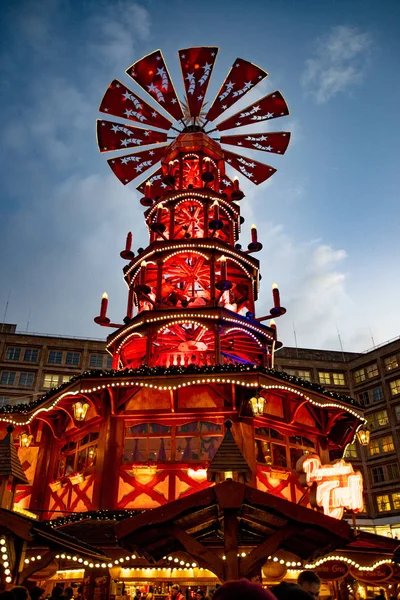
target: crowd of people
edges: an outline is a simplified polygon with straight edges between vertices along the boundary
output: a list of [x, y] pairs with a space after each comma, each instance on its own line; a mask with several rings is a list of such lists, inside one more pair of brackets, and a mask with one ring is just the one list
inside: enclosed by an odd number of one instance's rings
[[[259, 581], [255, 582], [244, 579], [235, 581], [230, 581], [218, 586], [211, 599], [206, 596], [205, 592], [201, 589], [196, 590], [195, 600], [315, 600], [319, 600], [321, 581], [317, 574], [311, 571], [303, 571], [298, 578], [297, 583], [291, 583], [283, 581], [269, 589], [264, 588]], [[73, 587], [63, 587], [56, 585], [53, 589], [51, 595], [44, 596], [45, 589], [35, 586], [29, 590], [23, 586], [14, 586], [11, 590], [0, 592], [0, 600], [85, 600], [82, 587], [78, 587], [75, 595]], [[167, 600], [186, 600], [178, 584], [172, 584]], [[132, 600], [153, 600], [153, 594], [149, 592], [144, 594], [138, 589], [138, 595]], [[383, 589], [374, 600], [386, 600]]]

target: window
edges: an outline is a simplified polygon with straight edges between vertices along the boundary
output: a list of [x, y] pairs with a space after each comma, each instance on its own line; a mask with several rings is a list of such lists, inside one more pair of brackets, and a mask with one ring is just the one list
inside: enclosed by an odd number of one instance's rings
[[378, 386], [374, 388], [372, 388], [371, 393], [372, 402], [375, 403], [383, 400], [384, 398], [382, 386]]
[[388, 371], [392, 370], [398, 367], [398, 362], [396, 354], [391, 356], [384, 359], [385, 370]]
[[344, 373], [332, 373], [333, 380], [333, 384], [336, 385], [344, 385], [346, 384], [345, 380], [345, 376]]
[[38, 349], [25, 349], [24, 353], [24, 357], [23, 360], [27, 362], [36, 362], [38, 361], [39, 351]]
[[390, 452], [394, 451], [394, 445], [392, 436], [390, 435], [391, 436], [386, 436], [382, 438], [381, 437], [382, 447], [383, 452]]
[[207, 461], [212, 460], [222, 440], [222, 430], [221, 426], [211, 422], [203, 421], [196, 421], [177, 427], [176, 432], [176, 453], [175, 460], [180, 461]]
[[66, 359], [65, 364], [68, 365], [75, 366], [79, 366], [80, 360], [80, 353], [76, 352], [67, 352], [66, 355]]
[[56, 465], [54, 476], [56, 480], [75, 473], [81, 473], [94, 466], [96, 462], [97, 448], [98, 432], [92, 432], [77, 441], [71, 441], [64, 445], [60, 452], [59, 460]]
[[58, 374], [50, 373], [45, 373], [42, 387], [46, 389], [51, 389], [57, 387], [62, 384], [68, 382], [71, 378], [71, 376], [67, 375]]
[[379, 374], [377, 363], [373, 363], [373, 364], [367, 366], [366, 369], [367, 376], [368, 378], [372, 378], [378, 376]]
[[392, 452], [394, 451], [394, 446], [393, 439], [391, 435], [386, 436], [379, 438], [375, 438], [370, 441], [369, 447], [369, 452], [370, 456], [379, 455], [377, 454]]
[[32, 373], [21, 373], [19, 377], [19, 385], [21, 386], [28, 387], [32, 387], [34, 383], [34, 374]]
[[385, 476], [383, 467], [375, 467], [371, 469], [373, 483], [375, 484], [383, 482], [385, 480]]
[[345, 451], [344, 456], [346, 458], [354, 459], [358, 457], [358, 452], [357, 447], [355, 443], [351, 443], [353, 444], [348, 444]]
[[0, 384], [5, 385], [14, 385], [16, 376], [16, 372], [2, 371], [1, 377], [0, 380]]
[[389, 385], [390, 385], [390, 388], [392, 396], [400, 393], [400, 379], [396, 379], [398, 380], [391, 381]]
[[397, 463], [391, 463], [386, 466], [387, 474], [387, 480], [392, 480], [400, 478], [399, 467]]
[[330, 384], [330, 373], [328, 372], [318, 372], [319, 382], [322, 384]]
[[355, 371], [353, 373], [354, 382], [356, 383], [360, 383], [366, 380], [366, 376], [365, 371], [363, 368]]
[[52, 350], [49, 352], [48, 359], [48, 363], [55, 364], [61, 364], [62, 362], [62, 351], [58, 351]]
[[389, 499], [389, 495], [379, 495], [381, 496], [376, 496], [376, 499], [378, 512], [383, 512], [391, 510]]
[[398, 405], [394, 407], [396, 419], [399, 421], [400, 421], [400, 405]]
[[171, 461], [171, 427], [157, 423], [144, 423], [126, 428], [124, 456], [123, 459], [125, 463], [164, 461]]
[[1, 395], [0, 398], [0, 408], [1, 408], [10, 404], [10, 397], [8, 396]]
[[284, 372], [285, 372], [290, 375], [304, 379], [308, 381], [311, 381], [311, 376], [310, 371], [306, 370], [300, 370], [287, 368], [283, 368]]
[[383, 410], [378, 412], [374, 413], [375, 421], [376, 425], [380, 427], [381, 426], [387, 425], [389, 421], [388, 419], [387, 410]]
[[396, 510], [400, 509], [400, 492], [394, 492], [396, 493], [392, 493], [391, 496], [393, 507]]
[[255, 429], [256, 460], [258, 462], [279, 467], [287, 467], [287, 457], [285, 436], [281, 434], [276, 430], [268, 427], [263, 427]]
[[102, 354], [90, 354], [89, 365], [91, 367], [98, 368], [102, 368], [103, 366], [103, 361], [104, 355]]
[[13, 347], [9, 347], [8, 349], [7, 347], [6, 358], [8, 360], [16, 360], [16, 361], [20, 360], [21, 349], [19, 348]]
[[295, 470], [297, 462], [306, 452], [315, 452], [315, 442], [303, 436], [290, 436], [289, 439], [290, 450], [289, 448], [290, 456], [290, 464], [292, 469]]
[[106, 367], [104, 368], [108, 369], [111, 369], [112, 367], [112, 356], [108, 355], [106, 357]]
[[368, 405], [370, 404], [369, 393], [368, 391], [364, 391], [366, 392], [362, 392], [358, 395], [360, 403], [363, 405]]

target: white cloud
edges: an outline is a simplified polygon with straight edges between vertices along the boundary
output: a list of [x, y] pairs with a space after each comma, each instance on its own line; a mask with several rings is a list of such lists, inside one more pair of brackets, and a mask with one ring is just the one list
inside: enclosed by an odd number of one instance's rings
[[313, 56], [306, 60], [305, 68], [301, 80], [302, 86], [306, 95], [311, 95], [318, 104], [324, 103], [337, 94], [343, 92], [348, 92], [355, 86], [362, 82], [366, 68], [372, 43], [371, 35], [356, 28], [342, 25], [332, 28], [329, 34], [318, 39], [315, 44], [315, 51]]

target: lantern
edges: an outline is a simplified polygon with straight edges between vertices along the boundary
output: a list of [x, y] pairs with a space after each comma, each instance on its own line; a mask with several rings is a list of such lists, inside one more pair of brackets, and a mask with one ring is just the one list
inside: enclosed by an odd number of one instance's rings
[[370, 432], [364, 425], [358, 430], [357, 435], [357, 437], [360, 444], [364, 446], [368, 446], [370, 441]]
[[89, 404], [87, 402], [83, 402], [77, 401], [77, 402], [73, 404], [74, 416], [75, 420], [78, 421], [84, 421], [89, 408]]
[[258, 416], [263, 414], [264, 410], [265, 399], [261, 396], [258, 393], [257, 395], [253, 397], [250, 399], [250, 403], [252, 408], [252, 411], [254, 416]]
[[19, 440], [20, 448], [28, 448], [32, 442], [33, 436], [28, 434], [29, 433], [25, 432], [21, 434], [19, 434]]

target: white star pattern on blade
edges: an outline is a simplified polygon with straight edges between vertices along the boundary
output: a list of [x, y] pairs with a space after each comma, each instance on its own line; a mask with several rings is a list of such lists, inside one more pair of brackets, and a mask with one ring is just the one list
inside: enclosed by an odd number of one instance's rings
[[240, 65], [240, 63], [236, 63], [235, 66], [235, 67], [239, 67]]
[[122, 158], [121, 161], [122, 164], [126, 165], [128, 163], [128, 159], [126, 158]]
[[254, 106], [253, 109], [254, 112], [258, 112], [260, 110], [260, 106], [256, 105], [258, 106]]
[[244, 89], [248, 90], [249, 89], [254, 85], [250, 80], [249, 82], [245, 82]]
[[136, 172], [141, 172], [143, 168], [143, 166], [141, 165], [137, 165], [135, 168]]
[[265, 115], [267, 119], [272, 118], [274, 114], [275, 113], [269, 113], [269, 112]]
[[241, 126], [241, 122], [238, 122], [234, 124], [237, 126]]
[[171, 101], [172, 104], [176, 104], [177, 102], [176, 98], [173, 98]]
[[135, 69], [132, 69], [131, 74], [132, 77], [135, 77], [136, 75], [135, 71], [133, 70]]
[[258, 79], [262, 79], [262, 76], [260, 75], [259, 74]]
[[241, 147], [242, 143], [243, 142], [238, 142], [238, 146], [239, 144]]
[[215, 52], [214, 52], [210, 54], [212, 55], [210, 56], [214, 57], [215, 56]]
[[150, 134], [150, 131], [145, 131], [144, 134], [147, 138]]
[[119, 88], [120, 86], [120, 84], [116, 84], [116, 88]]
[[155, 112], [153, 112], [152, 115], [152, 117], [157, 117], [157, 113]]
[[128, 139], [125, 139], [121, 141], [121, 145], [126, 147], [128, 145], [129, 141]]
[[162, 60], [162, 57], [158, 55], [156, 58], [158, 60]]
[[124, 114], [128, 117], [132, 115], [132, 110], [126, 109], [124, 112]]
[[231, 163], [233, 161], [231, 159], [227, 159], [227, 162]]
[[154, 151], [149, 151], [149, 155], [152, 156], [154, 155]]
[[119, 126], [117, 125], [113, 125], [111, 128], [114, 133], [117, 133], [119, 130]]
[[206, 70], [210, 70], [212, 66], [210, 63], [209, 65], [206, 61], [205, 65], [202, 66], [202, 67], [206, 72]]
[[199, 101], [203, 99], [203, 96], [201, 95], [199, 96], [198, 97], [197, 99], [199, 100]]
[[161, 186], [164, 190], [167, 186], [167, 185], [163, 183], [161, 183]]
[[164, 76], [165, 72], [165, 71], [164, 67], [162, 67], [157, 69], [157, 75], [162, 76], [160, 77]]
[[106, 108], [105, 107], [104, 112], [108, 112], [108, 109]]
[[103, 122], [100, 124], [103, 126], [105, 126], [105, 123]]
[[266, 146], [265, 149], [267, 151], [271, 151], [273, 148], [270, 146]]
[[267, 139], [267, 137], [263, 135], [262, 135], [259, 137], [259, 141], [266, 141]]
[[151, 83], [148, 87], [148, 90], [152, 92], [154, 92], [158, 89], [157, 88], [154, 84], [155, 83]]
[[227, 185], [225, 186], [230, 187], [232, 185], [230, 181], [226, 180], [223, 181], [224, 185]]
[[129, 100], [131, 95], [127, 90], [126, 92], [121, 96], [127, 100]]
[[227, 106], [228, 105], [223, 105], [221, 108], [224, 110], [226, 110]]
[[185, 55], [183, 53], [181, 56], [181, 59], [185, 59]]

